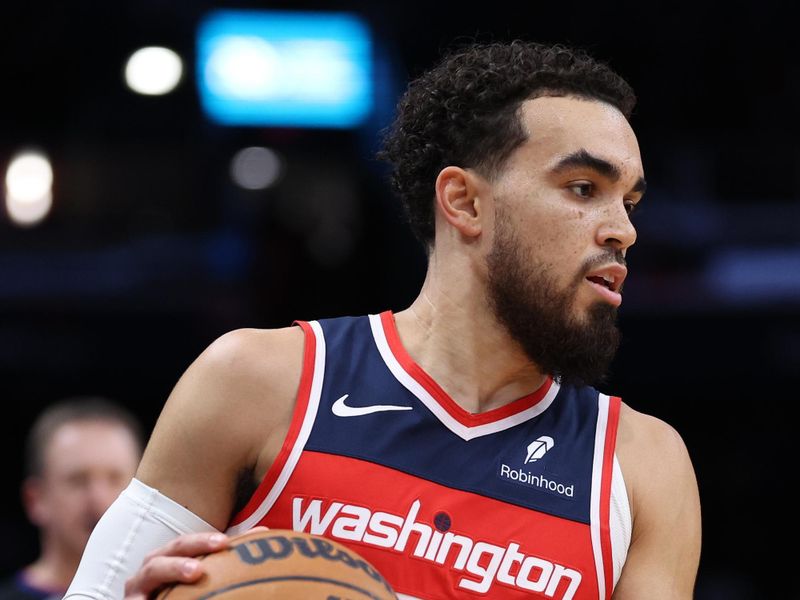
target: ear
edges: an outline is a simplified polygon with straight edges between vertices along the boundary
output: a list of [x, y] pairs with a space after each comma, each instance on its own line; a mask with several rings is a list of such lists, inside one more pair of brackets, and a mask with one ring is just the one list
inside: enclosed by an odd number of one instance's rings
[[47, 519], [46, 515], [47, 511], [43, 488], [44, 482], [40, 479], [36, 477], [29, 477], [23, 482], [21, 492], [22, 502], [29, 520], [35, 525], [40, 527], [44, 525]]
[[489, 190], [483, 179], [473, 171], [454, 166], [449, 166], [442, 169], [437, 178], [435, 187], [436, 193], [436, 202], [440, 212], [447, 222], [464, 235], [470, 237], [477, 237], [482, 233], [484, 208], [481, 203], [481, 197]]

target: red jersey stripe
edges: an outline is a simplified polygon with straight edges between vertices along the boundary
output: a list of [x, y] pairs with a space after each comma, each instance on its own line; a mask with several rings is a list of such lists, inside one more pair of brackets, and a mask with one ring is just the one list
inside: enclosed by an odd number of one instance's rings
[[419, 366], [407, 352], [403, 346], [395, 325], [393, 313], [389, 311], [383, 311], [380, 316], [386, 338], [393, 355], [406, 372], [424, 388], [446, 411], [454, 419], [466, 427], [473, 427], [490, 423], [509, 417], [531, 408], [544, 398], [553, 383], [552, 378], [548, 377], [543, 385], [533, 393], [522, 397], [506, 405], [478, 414], [470, 413], [459, 406], [436, 382], [432, 377]]
[[246, 505], [232, 520], [229, 527], [239, 524], [255, 512], [264, 501], [266, 497], [277, 481], [297, 440], [307, 410], [314, 374], [316, 351], [316, 338], [309, 323], [301, 321], [294, 322], [301, 327], [304, 333], [305, 342], [302, 371], [295, 407], [291, 423], [285, 439], [278, 455], [263, 479]]
[[608, 416], [602, 466], [602, 474], [600, 496], [600, 524], [601, 546], [603, 561], [606, 596], [607, 600], [611, 598], [614, 584], [613, 577], [613, 565], [610, 530], [610, 517], [611, 483], [613, 471], [613, 464], [621, 401], [620, 397], [610, 397], [608, 405]]

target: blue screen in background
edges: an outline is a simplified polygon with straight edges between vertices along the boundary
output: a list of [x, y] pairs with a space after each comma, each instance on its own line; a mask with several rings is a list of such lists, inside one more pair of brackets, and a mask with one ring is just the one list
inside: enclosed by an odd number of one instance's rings
[[197, 81], [202, 109], [209, 119], [221, 125], [327, 128], [356, 128], [369, 117], [373, 106], [372, 40], [369, 28], [358, 16], [347, 13], [221, 10], [208, 13], [199, 26], [197, 36]]

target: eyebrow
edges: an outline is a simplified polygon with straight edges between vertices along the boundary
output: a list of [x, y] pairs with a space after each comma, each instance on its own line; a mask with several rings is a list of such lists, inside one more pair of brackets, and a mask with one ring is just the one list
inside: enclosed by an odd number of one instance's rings
[[[619, 181], [621, 173], [617, 166], [606, 160], [593, 155], [584, 149], [581, 149], [562, 158], [551, 170], [555, 175], [574, 168], [587, 168], [594, 171], [613, 182]], [[644, 194], [646, 188], [646, 180], [640, 176], [631, 191]]]

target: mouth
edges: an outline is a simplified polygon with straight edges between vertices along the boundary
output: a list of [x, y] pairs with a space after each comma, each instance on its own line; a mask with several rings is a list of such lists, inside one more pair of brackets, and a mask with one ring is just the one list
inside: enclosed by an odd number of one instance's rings
[[609, 276], [591, 276], [586, 278], [587, 279], [594, 284], [603, 286], [612, 291], [616, 292], [619, 288], [614, 278]]
[[617, 264], [613, 264], [594, 270], [585, 277], [599, 295], [606, 301], [615, 306], [619, 306], [623, 300], [621, 294], [622, 286], [627, 274], [627, 270], [624, 266]]

